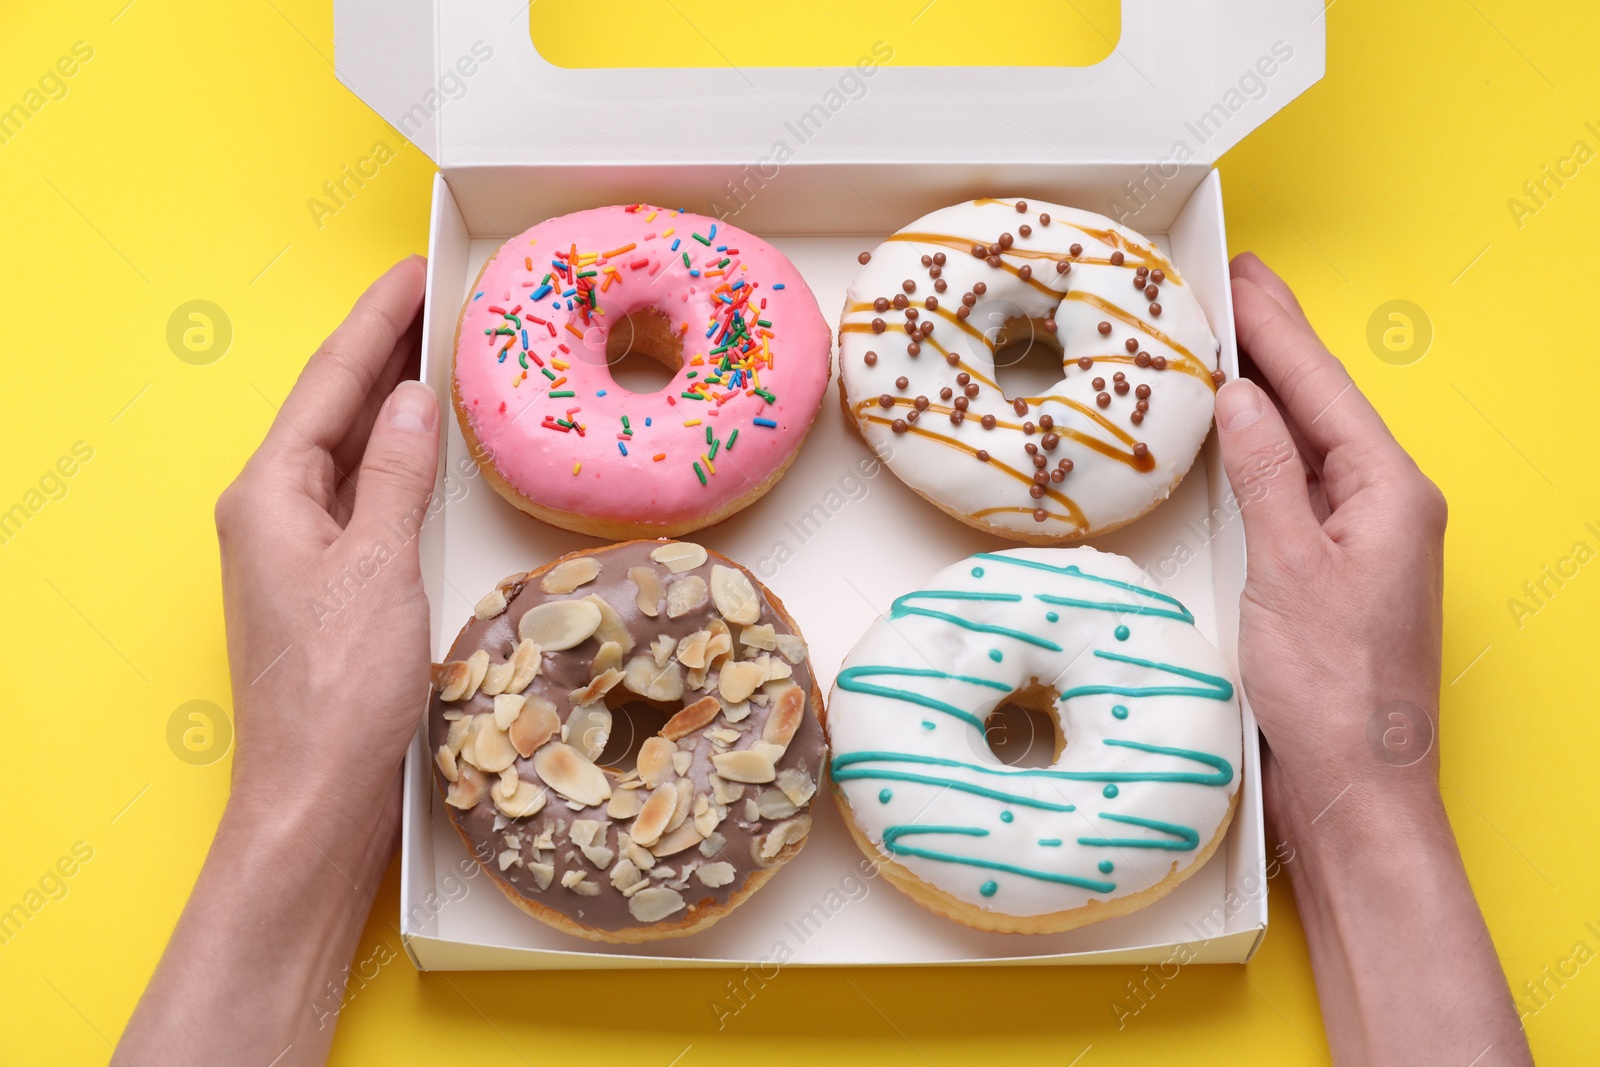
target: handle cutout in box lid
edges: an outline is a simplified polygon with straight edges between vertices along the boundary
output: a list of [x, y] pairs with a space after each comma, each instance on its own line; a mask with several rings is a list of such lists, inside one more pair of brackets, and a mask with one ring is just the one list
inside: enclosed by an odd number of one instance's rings
[[615, 5], [533, 3], [529, 6], [527, 24], [534, 46], [546, 61], [561, 68], [672, 68], [851, 67], [865, 54], [897, 66], [952, 67], [1087, 67], [1110, 57], [1121, 34], [1121, 0], [1016, 0], [999, 7], [990, 0], [891, 0], [865, 5], [856, 0], [815, 0], [730, 7], [724, 0], [627, 0]]

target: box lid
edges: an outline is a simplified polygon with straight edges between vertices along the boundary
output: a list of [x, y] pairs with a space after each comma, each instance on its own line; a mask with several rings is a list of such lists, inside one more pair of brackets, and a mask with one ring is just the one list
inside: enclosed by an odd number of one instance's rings
[[1323, 0], [1122, 0], [1121, 37], [1106, 59], [1087, 67], [896, 67], [892, 39], [869, 44], [857, 66], [627, 69], [569, 69], [545, 61], [534, 46], [527, 0], [334, 0], [336, 69], [340, 80], [442, 167], [503, 163], [698, 161], [776, 167], [794, 158], [833, 164], [905, 159], [939, 161], [1208, 163], [1319, 79], [1325, 68]]

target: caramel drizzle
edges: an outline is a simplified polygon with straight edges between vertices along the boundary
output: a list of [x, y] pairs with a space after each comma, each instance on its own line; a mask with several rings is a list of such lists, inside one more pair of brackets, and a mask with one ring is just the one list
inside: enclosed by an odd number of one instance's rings
[[[1174, 283], [1181, 285], [1182, 281], [1175, 270], [1154, 246], [1147, 247], [1131, 242], [1119, 231], [1086, 227], [1063, 220], [1053, 220], [1123, 251], [1136, 253], [1143, 260], [1154, 260]], [[973, 200], [974, 206], [999, 205], [1015, 208], [1015, 202], [986, 197]], [[1109, 261], [1097, 260], [1078, 260], [1082, 262], [1097, 262], [1109, 265]], [[968, 249], [973, 244], [978, 242], [969, 242]]]
[[[1059, 491], [1045, 486], [1043, 495], [1063, 506], [1068, 512], [1070, 522], [1080, 529], [1086, 529], [1088, 525], [1086, 518], [1080, 509], [1072, 499]], [[909, 423], [905, 431], [935, 440], [949, 447], [965, 452], [974, 457], [979, 450], [948, 436]], [[1005, 473], [1031, 487], [1035, 484], [1031, 476], [991, 456], [987, 464]], [[866, 421], [883, 425], [892, 425], [893, 420], [861, 411], [858, 415]], [[1031, 514], [1034, 508], [1023, 509]]]
[[[1142, 458], [1080, 430], [1056, 424], [1048, 431], [1081, 444], [1092, 450], [1142, 473], [1148, 473], [1156, 467], [1156, 459], [1150, 451]], [[1130, 446], [1135, 443], [1133, 438], [1099, 413], [1076, 401], [1057, 395], [1039, 398], [1026, 398], [1031, 405], [1047, 400], [1058, 401], [1092, 420]], [[874, 406], [881, 406], [877, 399], [857, 401], [854, 409], [858, 417], [872, 418], [866, 413]], [[996, 416], [995, 428], [1023, 432], [1021, 424]], [[931, 402], [925, 410], [929, 413], [948, 415], [956, 409], [948, 405]], [[894, 406], [915, 409], [914, 402], [910, 398], [894, 397]], [[969, 419], [981, 419], [982, 414], [975, 414], [969, 410], [964, 416]]]
[[[1179, 359], [1168, 365], [1205, 382], [1214, 392], [1218, 387], [1210, 373], [1195, 355], [1167, 334], [1116, 305], [1085, 291], [1070, 291], [1062, 298], [1084, 302], [1131, 327], [1164, 344], [1179, 355]], [[1134, 362], [1135, 356], [1108, 355], [1091, 357], [1098, 361], [1129, 363]]]

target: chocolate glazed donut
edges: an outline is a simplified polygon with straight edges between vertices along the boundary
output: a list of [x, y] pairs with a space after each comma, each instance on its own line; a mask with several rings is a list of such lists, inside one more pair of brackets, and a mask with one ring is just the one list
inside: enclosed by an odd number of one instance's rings
[[[507, 578], [480, 601], [444, 663], [435, 665], [428, 728], [436, 775], [452, 823], [493, 880], [514, 904], [557, 929], [592, 940], [629, 943], [687, 935], [714, 923], [758, 888], [801, 847], [810, 827], [809, 806], [823, 772], [823, 704], [800, 635], [779, 601], [744, 569], [692, 542], [636, 541], [569, 555], [539, 570]], [[614, 759], [622, 706], [653, 708], [664, 726]]]

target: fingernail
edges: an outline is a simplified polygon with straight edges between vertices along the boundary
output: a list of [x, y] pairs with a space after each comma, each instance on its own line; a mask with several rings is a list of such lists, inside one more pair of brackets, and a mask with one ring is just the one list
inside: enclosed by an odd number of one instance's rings
[[1258, 420], [1264, 412], [1265, 398], [1261, 390], [1247, 379], [1236, 379], [1224, 385], [1216, 395], [1216, 414], [1218, 422], [1223, 430], [1232, 432], [1244, 429]]
[[436, 417], [437, 405], [432, 390], [419, 381], [407, 381], [400, 384], [392, 394], [387, 404], [387, 422], [391, 427], [405, 432], [420, 433], [428, 431], [432, 426]]

